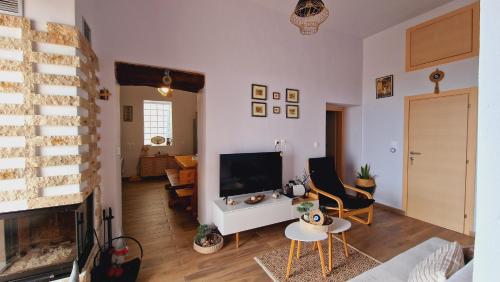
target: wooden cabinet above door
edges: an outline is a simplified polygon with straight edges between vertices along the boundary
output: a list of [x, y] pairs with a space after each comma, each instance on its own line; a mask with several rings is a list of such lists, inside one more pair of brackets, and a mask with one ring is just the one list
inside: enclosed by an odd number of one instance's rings
[[406, 33], [406, 71], [411, 71], [452, 62], [476, 56], [479, 54], [479, 2], [478, 2], [425, 22], [413, 27], [409, 28]]

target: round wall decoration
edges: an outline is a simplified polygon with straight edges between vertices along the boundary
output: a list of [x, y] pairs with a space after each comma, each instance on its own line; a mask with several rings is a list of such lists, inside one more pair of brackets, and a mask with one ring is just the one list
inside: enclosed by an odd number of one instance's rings
[[439, 86], [439, 82], [443, 80], [445, 76], [445, 73], [442, 71], [438, 69], [435, 70], [435, 71], [430, 74], [429, 78], [431, 82], [435, 83], [435, 86], [434, 93], [437, 94], [440, 92]]
[[155, 136], [151, 138], [151, 143], [156, 145], [160, 145], [164, 143], [165, 143], [166, 139], [164, 137], [160, 136]]
[[309, 223], [315, 225], [323, 225], [325, 218], [323, 214], [320, 210], [314, 210], [309, 213]]

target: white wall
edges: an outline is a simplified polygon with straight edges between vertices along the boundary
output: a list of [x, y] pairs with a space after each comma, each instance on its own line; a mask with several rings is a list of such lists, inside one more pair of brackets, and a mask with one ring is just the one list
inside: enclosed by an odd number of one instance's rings
[[[113, 16], [119, 16], [111, 10], [105, 13], [99, 9], [99, 4], [104, 1], [94, 0], [75, 0], [75, 25], [81, 29], [82, 25], [82, 18], [84, 16], [92, 32], [92, 40], [91, 44], [99, 59], [100, 68], [97, 75], [101, 83], [101, 87], [105, 87], [109, 89], [112, 94], [109, 101], [99, 100], [97, 102], [101, 109], [99, 117], [102, 123], [98, 131], [101, 136], [99, 146], [101, 149], [100, 161], [102, 166], [101, 170], [102, 180], [101, 184], [102, 194], [102, 204], [103, 208], [112, 207], [115, 219], [113, 221], [113, 231], [115, 235], [121, 234], [121, 219], [122, 211], [121, 207], [122, 199], [121, 187], [120, 136], [120, 107], [119, 103], [120, 89], [115, 81], [114, 74], [114, 61], [104, 58], [112, 58], [111, 54], [115, 51], [107, 42], [108, 37], [105, 31], [101, 26], [105, 26], [112, 21]], [[115, 5], [119, 6], [122, 4], [118, 3]]]
[[[193, 125], [193, 121], [196, 117], [197, 105], [197, 94], [188, 92], [175, 90], [171, 98], [167, 98], [160, 96], [155, 88], [143, 86], [120, 86], [121, 122], [121, 155], [124, 160], [124, 169], [122, 177], [128, 177], [137, 175], [137, 167], [142, 146], [144, 145], [144, 128], [143, 105], [143, 100], [164, 101], [168, 101], [172, 102], [172, 112], [173, 146], [152, 146], [148, 154], [155, 154], [159, 152], [163, 154], [176, 155], [182, 155], [193, 154], [193, 140], [194, 136]], [[123, 106], [133, 106], [133, 122], [123, 122]]]
[[[259, 2], [219, 0], [215, 1], [203, 1], [185, 0], [166, 1], [154, 0], [145, 5], [138, 1], [126, 0], [94, 1], [93, 15], [84, 15], [93, 29], [93, 45], [100, 59], [101, 70], [100, 77], [102, 84], [115, 92], [114, 60], [163, 66], [203, 72], [206, 76], [205, 96], [201, 104], [204, 121], [200, 126], [203, 134], [200, 146], [200, 166], [203, 171], [200, 176], [199, 210], [201, 222], [211, 222], [211, 201], [218, 197], [219, 183], [218, 154], [223, 153], [269, 151], [274, 150], [273, 139], [278, 138], [287, 139], [284, 168], [284, 179], [292, 177], [303, 170], [307, 158], [324, 155], [325, 123], [325, 103], [360, 104], [361, 98], [362, 40], [346, 35], [322, 30], [314, 36], [302, 36], [294, 26], [289, 23], [288, 14], [271, 11], [262, 7]], [[120, 209], [119, 156], [115, 153], [119, 152], [119, 104], [115, 94], [109, 101], [102, 103], [103, 134], [102, 138], [103, 158], [103, 173], [111, 177], [104, 179], [103, 200]], [[268, 84], [269, 92], [280, 91], [284, 96], [285, 88], [296, 88], [301, 90], [300, 104], [301, 118], [297, 120], [285, 119], [284, 114], [278, 115], [269, 114], [268, 118], [251, 118], [250, 113], [250, 87], [252, 83]], [[285, 104], [283, 100], [276, 103], [268, 99], [269, 110], [275, 103], [284, 109]], [[312, 144], [316, 141], [320, 143], [316, 149]]]
[[344, 122], [346, 126], [344, 128], [344, 164], [345, 166], [344, 171], [345, 183], [349, 184], [353, 184], [355, 180], [355, 176], [359, 168], [361, 161], [362, 156], [361, 152], [362, 144], [362, 106], [354, 106], [350, 107], [346, 107], [344, 114]]
[[498, 35], [500, 28], [500, 22], [498, 18], [500, 14], [500, 0], [481, 0], [481, 33], [480, 37], [481, 43], [480, 49], [479, 88], [478, 144], [477, 173], [476, 236], [474, 266], [474, 281], [498, 281], [498, 259], [500, 255], [500, 246], [498, 242], [500, 235], [500, 206], [498, 202], [498, 162], [500, 154], [500, 126], [500, 97], [498, 91], [498, 67], [500, 63], [500, 39]]
[[[377, 188], [375, 197], [378, 202], [397, 208], [402, 209], [402, 184], [404, 113], [404, 97], [414, 95], [433, 93], [434, 84], [429, 81], [428, 76], [436, 67], [405, 73], [405, 36], [407, 28], [464, 6], [475, 1], [471, 0], [457, 0], [397, 25], [365, 39], [363, 49], [363, 109], [362, 114], [363, 132], [362, 157], [363, 163], [371, 164], [372, 171], [376, 176]], [[478, 82], [478, 58], [472, 58], [461, 61], [439, 66], [445, 73], [446, 77], [440, 84], [441, 91], [477, 86]], [[375, 78], [394, 74], [394, 96], [376, 100], [375, 95]], [[392, 154], [389, 150], [392, 143], [396, 144], [397, 152]]]
[[31, 19], [33, 28], [40, 30], [46, 30], [46, 23], [51, 22], [70, 25], [75, 25], [75, 0], [46, 0], [42, 1], [38, 0], [24, 0], [24, 16]]

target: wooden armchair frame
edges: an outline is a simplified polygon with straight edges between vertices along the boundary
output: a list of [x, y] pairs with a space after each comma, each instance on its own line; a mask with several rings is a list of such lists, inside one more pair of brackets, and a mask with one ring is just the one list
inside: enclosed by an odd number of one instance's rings
[[[339, 218], [349, 218], [362, 224], [369, 225], [373, 222], [373, 212], [374, 214], [373, 204], [368, 207], [360, 209], [348, 209], [344, 208], [343, 201], [338, 197], [327, 192], [316, 186], [310, 176], [309, 164], [307, 164], [307, 171], [309, 174], [309, 183], [310, 187], [315, 193], [320, 194], [333, 200], [337, 203], [338, 207], [324, 207], [328, 210], [338, 211]], [[340, 180], [344, 188], [365, 195], [369, 199], [373, 199], [373, 196], [368, 192], [352, 186], [345, 184]], [[357, 215], [367, 214], [367, 219], [363, 219]]]

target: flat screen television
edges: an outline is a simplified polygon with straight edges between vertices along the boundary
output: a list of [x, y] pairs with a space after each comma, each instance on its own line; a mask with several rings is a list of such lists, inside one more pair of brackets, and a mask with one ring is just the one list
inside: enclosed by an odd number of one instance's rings
[[262, 153], [220, 154], [220, 196], [223, 197], [280, 189], [282, 188], [282, 158], [279, 152], [266, 152]]

